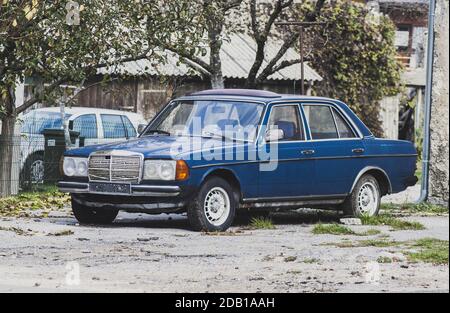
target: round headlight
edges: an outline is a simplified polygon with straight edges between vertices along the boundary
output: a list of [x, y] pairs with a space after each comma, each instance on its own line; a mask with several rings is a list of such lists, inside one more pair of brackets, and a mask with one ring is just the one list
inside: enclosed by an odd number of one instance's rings
[[145, 165], [145, 176], [149, 179], [153, 178], [153, 179], [157, 178], [158, 171], [156, 166], [157, 165], [149, 162], [148, 162]]
[[77, 165], [77, 175], [80, 176], [87, 176], [88, 167], [87, 164], [87, 160], [80, 160]]
[[160, 172], [159, 172], [161, 179], [166, 180], [170, 180], [174, 179], [175, 173], [175, 171], [172, 164], [170, 163], [162, 163], [160, 167]]
[[68, 176], [72, 176], [75, 174], [76, 170], [76, 164], [74, 159], [72, 158], [66, 158], [65, 157], [63, 166], [64, 172], [64, 174]]

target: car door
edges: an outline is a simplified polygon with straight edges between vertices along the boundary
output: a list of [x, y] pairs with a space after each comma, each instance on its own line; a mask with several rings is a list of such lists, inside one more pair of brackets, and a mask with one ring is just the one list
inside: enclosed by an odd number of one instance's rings
[[127, 130], [125, 126], [121, 115], [111, 114], [100, 114], [102, 124], [103, 134], [103, 143], [107, 143], [111, 142], [122, 141], [128, 139]]
[[356, 131], [351, 125], [343, 113], [336, 106], [329, 104], [302, 104], [302, 110], [308, 125], [308, 135], [313, 145], [315, 164], [314, 186], [312, 192], [315, 195], [345, 195], [350, 191], [353, 180], [357, 175], [363, 166], [364, 145], [362, 139], [358, 136]]
[[[258, 188], [258, 194], [261, 199], [268, 198], [300, 198], [310, 195], [311, 191], [311, 184], [314, 173], [314, 163], [311, 159], [312, 144], [306, 140], [304, 122], [300, 114], [300, 108], [298, 104], [278, 104], [272, 106], [266, 118], [266, 130], [281, 129], [283, 132], [283, 138], [274, 142], [268, 142], [264, 140], [260, 148], [269, 151], [270, 146], [276, 149], [276, 154], [274, 158], [276, 162], [276, 167], [270, 166], [265, 170], [261, 167], [259, 171]], [[263, 159], [259, 152], [261, 162], [268, 161]]]
[[76, 131], [80, 133], [80, 137], [85, 137], [85, 146], [97, 144], [99, 140], [98, 131], [97, 118], [95, 114], [84, 114], [74, 118], [72, 126], [72, 130]]

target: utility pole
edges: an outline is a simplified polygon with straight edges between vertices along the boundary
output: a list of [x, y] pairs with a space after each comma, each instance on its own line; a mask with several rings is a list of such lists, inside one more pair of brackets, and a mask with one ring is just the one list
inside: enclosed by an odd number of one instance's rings
[[323, 22], [292, 22], [286, 21], [288, 22], [279, 22], [275, 23], [275, 25], [280, 26], [299, 26], [299, 44], [300, 52], [301, 74], [301, 94], [305, 96], [305, 92], [304, 77], [305, 79], [304, 70], [304, 30], [305, 28], [311, 26], [324, 25], [327, 23]]

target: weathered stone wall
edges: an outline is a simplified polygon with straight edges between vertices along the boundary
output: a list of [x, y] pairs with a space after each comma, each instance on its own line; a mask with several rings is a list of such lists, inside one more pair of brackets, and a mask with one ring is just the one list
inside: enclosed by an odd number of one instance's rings
[[448, 206], [449, 196], [449, 0], [437, 0], [436, 10], [435, 39], [434, 68], [432, 92], [431, 134], [430, 184], [430, 189], [429, 198], [430, 202], [438, 203]]

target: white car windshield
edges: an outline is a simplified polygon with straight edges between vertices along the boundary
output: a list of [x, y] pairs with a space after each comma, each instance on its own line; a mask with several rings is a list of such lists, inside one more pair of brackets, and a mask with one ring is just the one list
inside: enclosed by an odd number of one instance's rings
[[[62, 129], [63, 125], [61, 117], [61, 113], [57, 112], [43, 112], [33, 111], [23, 116], [23, 123], [21, 128], [21, 132], [27, 134], [41, 134], [46, 129]], [[70, 114], [66, 114], [65, 117], [66, 119], [70, 117]]]

